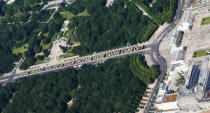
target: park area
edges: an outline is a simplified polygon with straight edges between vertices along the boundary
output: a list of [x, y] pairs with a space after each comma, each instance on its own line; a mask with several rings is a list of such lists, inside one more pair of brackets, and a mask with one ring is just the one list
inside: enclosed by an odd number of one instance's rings
[[203, 18], [202, 23], [201, 21], [201, 25], [209, 24], [210, 22], [210, 17], [206, 17], [208, 18]]

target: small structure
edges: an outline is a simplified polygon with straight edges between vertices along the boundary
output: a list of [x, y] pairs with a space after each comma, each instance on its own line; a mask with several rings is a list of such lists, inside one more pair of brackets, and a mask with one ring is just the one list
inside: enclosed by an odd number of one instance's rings
[[68, 28], [69, 20], [65, 20], [67, 21], [64, 21], [64, 23], [61, 29], [61, 31], [65, 31], [69, 29]]
[[109, 7], [113, 5], [114, 1], [115, 0], [107, 0], [106, 7]]
[[182, 23], [179, 27], [178, 25], [178, 30], [182, 31], [189, 30], [192, 28], [193, 16], [190, 10], [186, 10], [185, 12], [184, 10], [183, 16], [181, 20], [181, 24]]
[[174, 31], [172, 35], [170, 41], [171, 39], [171, 45], [174, 47], [180, 47], [184, 33], [183, 31], [177, 30], [175, 31]]
[[155, 105], [156, 109], [157, 107], [156, 113], [170, 113], [168, 112], [173, 113], [171, 112], [175, 113], [180, 111], [179, 107], [178, 107], [176, 99], [177, 99], [177, 95], [179, 94], [174, 93], [176, 94], [168, 94], [164, 97], [163, 101], [159, 102], [156, 102]]
[[7, 2], [8, 5], [14, 3], [15, 0], [5, 0], [3, 1]]
[[175, 61], [179, 61], [184, 59], [185, 52], [184, 47], [179, 47], [175, 48], [172, 48], [171, 55], [172, 53], [171, 57], [172, 55], [171, 62], [173, 64], [177, 62]]
[[159, 89], [158, 93], [156, 97], [156, 102], [162, 102], [164, 99], [165, 95], [167, 92], [167, 85], [165, 83], [161, 83], [159, 87]]
[[176, 41], [176, 43], [175, 43], [177, 47], [180, 47], [184, 33], [183, 31], [178, 31], [178, 35]]

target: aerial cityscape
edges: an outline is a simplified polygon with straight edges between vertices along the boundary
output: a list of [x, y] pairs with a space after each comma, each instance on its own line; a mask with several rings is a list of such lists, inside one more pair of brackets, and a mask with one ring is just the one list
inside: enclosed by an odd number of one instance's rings
[[0, 0], [0, 113], [210, 113], [210, 0]]

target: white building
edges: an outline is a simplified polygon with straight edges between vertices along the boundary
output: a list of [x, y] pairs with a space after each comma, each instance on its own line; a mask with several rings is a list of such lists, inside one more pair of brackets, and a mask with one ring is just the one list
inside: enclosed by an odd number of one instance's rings
[[65, 20], [67, 21], [64, 21], [64, 23], [61, 29], [61, 31], [65, 31], [69, 29], [68, 28], [69, 20]]
[[183, 61], [178, 61], [180, 62], [173, 65], [177, 65], [173, 71], [170, 71], [169, 75], [168, 80], [169, 85], [168, 90], [172, 91], [172, 90], [176, 92], [177, 90], [178, 92], [179, 86], [176, 86], [176, 80], [179, 79], [180, 75], [179, 74], [183, 75], [185, 77], [187, 73], [188, 69], [187, 63], [186, 65]]
[[185, 51], [183, 47], [178, 47], [176, 48], [172, 48], [171, 53], [172, 54], [171, 57], [171, 64], [173, 64], [177, 62], [178, 61], [183, 60], [185, 55]]
[[3, 1], [7, 2], [8, 5], [14, 3], [15, 0], [5, 0]]
[[167, 93], [167, 88], [166, 90], [167, 86], [165, 83], [161, 83], [159, 87], [158, 93], [156, 97], [156, 102], [162, 102], [164, 98], [166, 93]]
[[106, 7], [109, 7], [113, 5], [114, 1], [115, 0], [107, 0]]

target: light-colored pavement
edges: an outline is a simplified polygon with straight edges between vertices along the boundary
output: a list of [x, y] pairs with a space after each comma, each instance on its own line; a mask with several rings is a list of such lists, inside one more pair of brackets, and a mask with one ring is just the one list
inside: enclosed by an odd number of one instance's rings
[[59, 47], [62, 46], [66, 47], [67, 46], [66, 43], [66, 39], [62, 37], [63, 38], [59, 38], [54, 41], [52, 46], [51, 51], [49, 56], [51, 59], [50, 63], [55, 63], [53, 64], [58, 63], [59, 57], [59, 56], [63, 54], [63, 52], [61, 48]]
[[143, 10], [139, 5], [135, 4], [139, 10], [140, 10], [144, 13], [142, 14], [150, 18], [151, 19], [152, 19], [150, 15], [145, 11], [144, 12], [144, 8]]
[[187, 47], [186, 56], [186, 60], [188, 60], [192, 58], [193, 57], [193, 53], [196, 51], [205, 49], [209, 49], [210, 47], [210, 31], [209, 33], [210, 29], [210, 24], [205, 25], [201, 25], [201, 23], [202, 19], [206, 17], [210, 17], [210, 13], [204, 13], [206, 14], [197, 15], [194, 17], [193, 26], [191, 31], [187, 31], [184, 33], [183, 40], [181, 46], [185, 46]]

